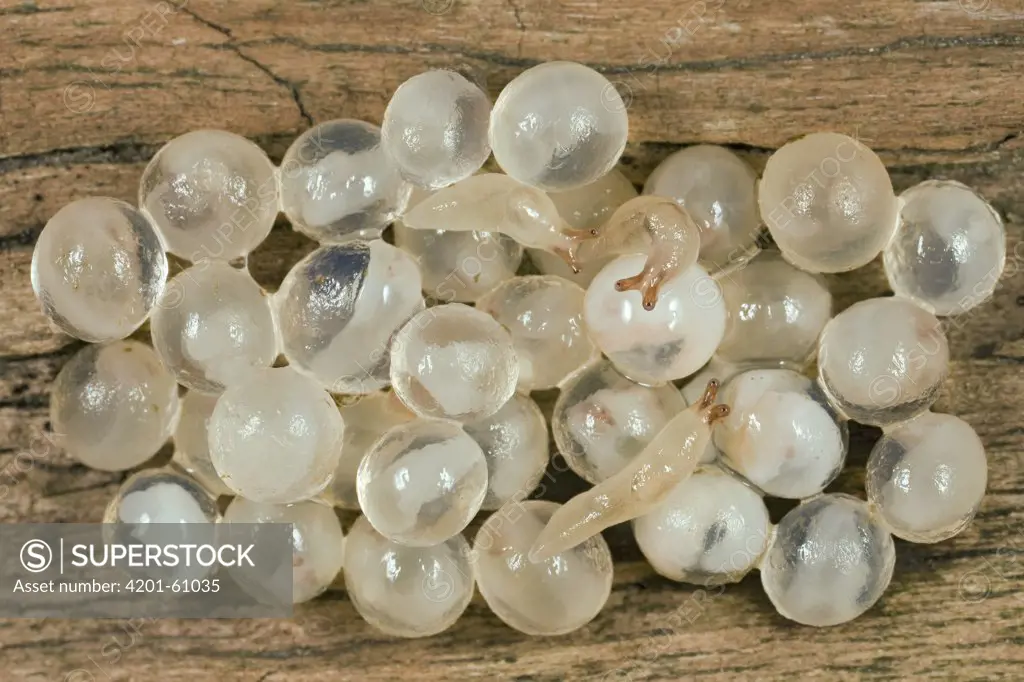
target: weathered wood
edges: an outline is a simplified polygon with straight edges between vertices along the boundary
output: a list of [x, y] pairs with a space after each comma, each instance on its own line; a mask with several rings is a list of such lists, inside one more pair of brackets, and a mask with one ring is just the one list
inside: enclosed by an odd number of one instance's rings
[[[795, 626], [775, 614], [754, 575], [720, 593], [665, 582], [643, 562], [625, 527], [608, 533], [617, 560], [615, 589], [606, 611], [581, 632], [550, 640], [530, 639], [503, 626], [478, 598], [452, 630], [431, 639], [408, 642], [381, 636], [359, 620], [340, 585], [287, 621], [167, 621], [142, 624], [133, 639], [111, 621], [0, 621], [0, 655], [7, 680], [384, 680], [405, 678], [672, 680], [681, 679], [1019, 679], [1024, 655], [1024, 437], [1020, 417], [1024, 402], [1024, 93], [1024, 7], [1019, 0], [880, 1], [787, 0], [770, 4], [713, 0], [602, 3], [597, 0], [426, 0], [405, 2], [148, 0], [6, 2], [0, 8], [0, 431], [0, 521], [95, 521], [122, 476], [88, 471], [45, 443], [49, 382], [79, 345], [52, 332], [36, 308], [28, 276], [32, 245], [46, 219], [70, 199], [97, 193], [132, 200], [143, 165], [162, 142], [201, 126], [224, 128], [252, 137], [278, 161], [291, 140], [311, 123], [344, 116], [379, 121], [390, 92], [406, 77], [434, 65], [467, 69], [494, 94], [523, 68], [554, 58], [582, 61], [609, 74], [630, 102], [631, 132], [623, 168], [637, 182], [678, 146], [699, 142], [730, 144], [759, 167], [773, 148], [804, 132], [830, 129], [855, 135], [880, 152], [900, 189], [927, 177], [953, 177], [980, 189], [1008, 219], [1010, 259], [995, 299], [949, 325], [953, 366], [939, 405], [975, 425], [989, 452], [990, 492], [974, 525], [953, 541], [927, 547], [899, 542], [895, 580], [880, 604], [852, 624], [822, 630]], [[254, 274], [269, 288], [310, 244], [281, 223], [253, 258]], [[830, 279], [839, 307], [886, 290], [879, 264]], [[834, 489], [861, 492], [864, 462], [877, 430], [854, 428], [850, 465]], [[549, 495], [563, 500], [581, 484], [559, 473]]]

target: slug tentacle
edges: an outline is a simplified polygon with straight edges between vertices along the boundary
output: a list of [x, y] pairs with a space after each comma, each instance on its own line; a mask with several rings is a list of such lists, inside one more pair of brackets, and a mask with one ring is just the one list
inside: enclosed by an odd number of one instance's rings
[[579, 229], [566, 227], [562, 229], [562, 234], [578, 243], [575, 246], [578, 248], [579, 242], [589, 239], [597, 234], [597, 230]]
[[408, 228], [430, 230], [498, 232], [508, 235], [524, 246], [546, 250], [559, 255], [574, 269], [578, 269], [576, 251], [581, 242], [592, 237], [591, 231], [570, 229], [560, 216], [555, 205], [545, 192], [523, 184], [508, 176], [497, 173], [484, 173], [466, 179], [438, 191], [411, 208], [401, 219]]
[[730, 414], [731, 408], [727, 405], [719, 404], [713, 406], [703, 414], [702, 418], [709, 427], [713, 425], [717, 421], [724, 419]]
[[615, 211], [596, 236], [582, 241], [578, 249], [577, 260], [583, 262], [610, 255], [645, 253], [647, 257], [643, 270], [635, 276], [617, 281], [616, 287], [618, 291], [639, 290], [642, 294], [645, 309], [650, 310], [655, 307], [659, 288], [663, 282], [697, 262], [700, 246], [700, 230], [690, 215], [673, 200], [655, 196], [640, 196], [628, 201]]
[[579, 274], [581, 263], [577, 256], [579, 245], [594, 235], [596, 231], [563, 227], [560, 231], [561, 235], [569, 242], [569, 246], [565, 248], [561, 247], [556, 247], [549, 250], [559, 256], [570, 268], [575, 274]]
[[657, 301], [658, 291], [665, 278], [665, 271], [645, 265], [644, 269], [637, 275], [619, 280], [615, 284], [616, 291], [639, 290], [642, 295], [642, 304], [645, 310], [653, 310]]
[[721, 386], [719, 380], [711, 378], [701, 396], [694, 405], [701, 411], [705, 411], [714, 404]]
[[579, 262], [575, 256], [573, 250], [569, 249], [555, 248], [551, 250], [553, 253], [562, 259], [574, 274], [579, 274], [581, 271]]
[[679, 482], [694, 472], [710, 438], [710, 424], [728, 414], [729, 406], [714, 403], [719, 384], [713, 378], [699, 401], [673, 418], [625, 468], [591, 489], [572, 498], [553, 515], [538, 537], [529, 554], [530, 561], [539, 562], [572, 548], [613, 525], [631, 520], [649, 512], [662, 501]]

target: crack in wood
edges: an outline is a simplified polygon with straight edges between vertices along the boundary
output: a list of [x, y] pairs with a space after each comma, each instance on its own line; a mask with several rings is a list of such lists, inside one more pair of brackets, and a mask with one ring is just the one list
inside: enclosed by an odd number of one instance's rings
[[104, 145], [63, 148], [37, 153], [0, 157], [0, 175], [22, 169], [43, 166], [67, 166], [105, 163], [116, 164], [130, 164], [147, 162], [163, 144], [149, 144], [128, 140], [123, 140]]
[[512, 11], [516, 25], [519, 31], [524, 32], [528, 29], [523, 22], [521, 16], [521, 8], [516, 4], [515, 0], [506, 0], [506, 2]]
[[506, 0], [506, 3], [512, 11], [514, 20], [519, 33], [516, 46], [516, 58], [522, 58], [523, 46], [527, 29], [521, 17], [521, 8], [516, 4], [515, 0]]
[[[923, 36], [901, 39], [877, 46], [839, 48], [831, 50], [808, 51], [755, 55], [748, 57], [641, 64], [637, 63], [621, 64], [580, 60], [584, 64], [604, 74], [619, 74], [673, 71], [688, 72], [705, 72], [729, 69], [751, 69], [766, 65], [798, 61], [828, 61], [850, 57], [877, 56], [914, 49], [940, 50], [960, 47], [985, 48], [1024, 47], [1024, 34], [992, 34], [987, 36], [966, 37], [958, 36]], [[348, 43], [311, 43], [293, 36], [278, 36], [271, 38], [245, 41], [238, 43], [239, 48], [286, 44], [306, 50], [329, 53], [420, 54], [445, 54], [478, 60], [500, 66], [521, 68], [535, 66], [548, 60], [537, 58], [513, 58], [500, 53], [467, 49], [460, 46], [434, 43], [422, 43], [417, 46], [391, 45], [367, 45]]]
[[49, 395], [27, 395], [9, 399], [0, 399], [0, 410], [5, 408], [25, 411], [30, 410], [40, 410], [49, 408]]
[[84, 341], [72, 340], [69, 343], [55, 350], [26, 354], [10, 354], [0, 355], [0, 367], [13, 363], [29, 363], [40, 360], [65, 359], [69, 357], [87, 345]]
[[118, 487], [127, 479], [128, 473], [102, 482], [91, 485], [52, 491], [48, 491], [41, 499], [54, 500], [74, 494], [107, 489], [113, 487]]
[[214, 47], [231, 51], [244, 61], [250, 64], [269, 77], [272, 81], [288, 90], [291, 98], [298, 110], [300, 116], [309, 127], [315, 125], [313, 118], [307, 110], [302, 100], [299, 86], [290, 80], [280, 76], [256, 58], [241, 51], [240, 47], [234, 42], [233, 34], [229, 28], [215, 23], [201, 16], [192, 9], [183, 5], [180, 10], [198, 22], [222, 34], [229, 40], [225, 43]]
[[79, 8], [66, 6], [54, 7], [39, 7], [33, 2], [22, 2], [21, 4], [5, 8], [0, 8], [0, 16], [10, 16], [14, 15], [21, 16], [25, 16], [41, 14], [72, 12]]

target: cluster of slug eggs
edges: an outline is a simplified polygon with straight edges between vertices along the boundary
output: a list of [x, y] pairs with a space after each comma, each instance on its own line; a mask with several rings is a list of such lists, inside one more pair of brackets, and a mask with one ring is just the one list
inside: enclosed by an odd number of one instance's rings
[[[972, 190], [952, 182], [925, 182], [895, 197], [885, 168], [869, 149], [842, 134], [813, 134], [786, 145], [770, 158], [762, 178], [724, 147], [697, 146], [672, 154], [649, 177], [643, 194], [673, 200], [700, 229], [699, 261], [665, 277], [652, 311], [620, 284], [646, 265], [656, 243], [621, 239], [574, 270], [564, 262], [571, 239], [616, 228], [608, 220], [638, 193], [614, 167], [627, 141], [626, 109], [605, 77], [579, 64], [559, 62], [533, 67], [510, 82], [493, 106], [476, 85], [450, 70], [426, 71], [397, 88], [380, 127], [354, 119], [323, 122], [296, 139], [277, 169], [256, 145], [229, 132], [202, 130], [173, 139], [158, 152], [142, 174], [137, 207], [113, 199], [85, 198], [62, 209], [46, 224], [34, 252], [31, 281], [45, 313], [64, 332], [91, 343], [65, 366], [52, 387], [51, 428], [66, 450], [88, 466], [115, 471], [139, 467], [173, 435], [173, 465], [128, 477], [106, 512], [107, 523], [161, 521], [294, 523], [294, 602], [316, 597], [343, 570], [351, 601], [366, 621], [395, 636], [422, 636], [442, 631], [460, 617], [477, 585], [490, 608], [510, 626], [531, 634], [561, 634], [585, 625], [603, 608], [613, 582], [610, 552], [600, 535], [538, 564], [526, 559], [530, 547], [559, 504], [527, 499], [548, 463], [547, 424], [529, 391], [558, 387], [551, 423], [555, 444], [574, 471], [593, 484], [614, 475], [696, 396], [709, 376], [728, 380], [721, 395], [733, 411], [715, 427], [700, 470], [668, 491], [657, 510], [632, 522], [639, 546], [659, 574], [702, 585], [736, 581], [756, 567], [778, 612], [801, 623], [826, 626], [855, 618], [879, 598], [894, 570], [893, 535], [929, 543], [953, 536], [970, 521], [984, 493], [987, 462], [979, 439], [964, 421], [928, 411], [946, 374], [948, 351], [938, 315], [960, 315], [992, 294], [1004, 262], [1005, 238], [999, 216]], [[276, 293], [269, 295], [236, 263], [264, 240], [279, 211], [321, 246], [293, 266]], [[895, 297], [864, 300], [835, 317], [822, 275], [861, 267], [881, 253]], [[867, 501], [821, 492], [841, 471], [847, 451], [847, 418], [884, 428], [868, 462]], [[804, 500], [772, 527], [763, 495]], [[461, 533], [480, 509], [493, 510], [470, 547]], [[332, 506], [363, 512], [345, 538]], [[149, 319], [153, 346], [123, 339]], [[525, 248], [541, 275], [516, 276]], [[476, 175], [491, 153], [507, 175]], [[167, 252], [192, 264], [170, 279]], [[758, 249], [762, 220], [779, 249]], [[222, 517], [212, 498], [235, 495]], [[379, 238], [394, 223], [394, 246]], [[817, 381], [804, 373], [817, 360]]]

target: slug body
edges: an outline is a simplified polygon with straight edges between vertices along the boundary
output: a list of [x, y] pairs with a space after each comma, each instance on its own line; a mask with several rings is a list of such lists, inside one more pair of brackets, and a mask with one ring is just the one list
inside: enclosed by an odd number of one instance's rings
[[559, 215], [555, 205], [545, 192], [523, 184], [506, 175], [495, 173], [486, 173], [473, 176], [441, 190], [420, 202], [401, 218], [408, 228], [430, 230], [499, 232], [506, 234], [524, 246], [549, 251], [563, 258], [569, 266], [578, 271], [575, 255], [576, 249], [580, 242], [592, 236], [590, 231], [570, 229]]
[[729, 415], [729, 406], [714, 403], [719, 384], [712, 378], [699, 401], [673, 418], [626, 467], [613, 476], [573, 498], [555, 512], [538, 537], [530, 551], [529, 560], [534, 563], [546, 560], [579, 544], [609, 527], [647, 514], [663, 501], [676, 485], [694, 472], [709, 441], [712, 423]]
[[700, 248], [700, 230], [690, 215], [673, 200], [655, 196], [639, 196], [628, 201], [616, 210], [602, 228], [589, 239], [581, 242], [575, 257], [581, 263], [605, 256], [644, 253], [647, 257], [644, 267], [637, 275], [616, 281], [617, 291], [638, 290], [642, 293], [644, 309], [651, 310], [656, 305], [659, 288], [663, 282], [697, 262]]

